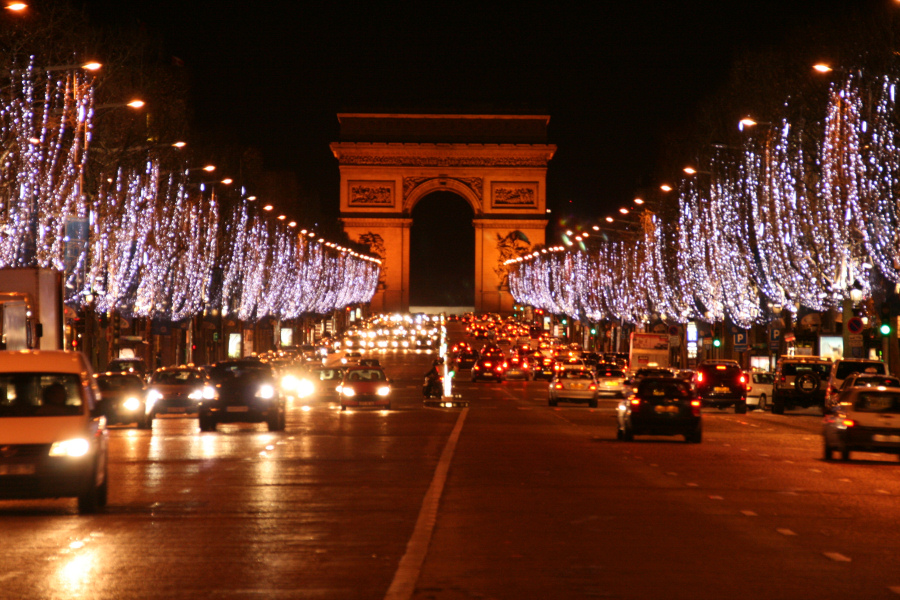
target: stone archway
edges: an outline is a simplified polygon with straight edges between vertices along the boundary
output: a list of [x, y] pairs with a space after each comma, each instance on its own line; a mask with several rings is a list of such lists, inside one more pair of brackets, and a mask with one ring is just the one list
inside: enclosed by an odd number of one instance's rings
[[412, 210], [418, 201], [436, 190], [450, 191], [464, 198], [473, 208], [475, 230], [475, 310], [482, 312], [511, 312], [514, 301], [505, 286], [505, 268], [502, 261], [544, 242], [546, 223], [545, 170], [557, 147], [545, 143], [548, 117], [528, 115], [422, 115], [340, 114], [341, 141], [330, 145], [339, 163], [341, 178], [340, 197], [341, 220], [350, 239], [370, 244], [373, 253], [383, 259], [383, 278], [371, 303], [373, 311], [406, 311], [409, 307], [409, 238]]

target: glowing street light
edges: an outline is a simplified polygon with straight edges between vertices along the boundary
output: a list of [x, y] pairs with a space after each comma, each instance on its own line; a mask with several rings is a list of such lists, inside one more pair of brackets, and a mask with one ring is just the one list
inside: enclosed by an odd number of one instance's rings
[[645, 202], [643, 199], [638, 197], [634, 199], [634, 203], [639, 206], [644, 204]]
[[834, 70], [828, 64], [822, 63], [816, 63], [812, 68], [819, 73], [825, 74]]
[[28, 8], [28, 4], [21, 2], [11, 2], [5, 6], [6, 9], [15, 12], [20, 12], [25, 10]]
[[272, 211], [274, 208], [274, 206], [270, 204], [266, 204], [268, 205], [263, 206], [263, 210], [268, 211]]
[[660, 189], [664, 192], [668, 192], [672, 191], [673, 188], [670, 185], [666, 184], [662, 184], [660, 187]]
[[619, 212], [624, 215], [626, 215], [630, 213], [629, 209], [625, 207], [623, 207], [619, 209]]
[[683, 170], [686, 174], [693, 175], [697, 173], [697, 170], [689, 166], [683, 169]]
[[614, 221], [613, 217], [608, 216], [604, 219], [609, 223], [615, 222]]

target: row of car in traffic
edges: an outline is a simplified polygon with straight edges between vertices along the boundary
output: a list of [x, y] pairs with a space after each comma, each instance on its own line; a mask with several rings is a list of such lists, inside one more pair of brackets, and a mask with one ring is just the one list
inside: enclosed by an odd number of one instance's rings
[[[213, 431], [221, 423], [265, 423], [270, 431], [283, 431], [286, 425], [286, 397], [290, 394], [300, 396], [302, 386], [290, 367], [309, 364], [286, 357], [267, 356], [225, 360], [208, 366], [183, 365], [160, 368], [147, 375], [142, 361], [134, 359], [113, 360], [107, 372], [93, 374], [84, 355], [74, 351], [0, 351], [0, 499], [24, 499], [77, 497], [79, 512], [88, 513], [104, 508], [107, 500], [108, 424], [134, 424], [141, 428], [151, 428], [155, 418], [164, 415], [196, 416], [201, 431]], [[332, 377], [330, 386], [339, 395], [342, 408], [353, 406], [391, 407], [391, 383], [376, 360], [367, 359], [333, 368], [312, 364], [306, 373], [320, 382]]]

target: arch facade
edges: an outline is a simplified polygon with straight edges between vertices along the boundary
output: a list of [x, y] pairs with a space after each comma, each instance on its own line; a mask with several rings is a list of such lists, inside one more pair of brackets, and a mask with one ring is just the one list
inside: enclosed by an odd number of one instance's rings
[[377, 312], [401, 312], [409, 310], [409, 240], [412, 210], [421, 199], [436, 191], [449, 191], [465, 199], [474, 210], [475, 252], [474, 311], [511, 313], [514, 302], [507, 288], [504, 261], [545, 242], [546, 216], [546, 170], [557, 147], [544, 143], [549, 117], [524, 115], [392, 115], [340, 114], [342, 141], [331, 144], [331, 149], [340, 166], [340, 206], [342, 223], [350, 239], [365, 243], [383, 260], [382, 280], [370, 306]]

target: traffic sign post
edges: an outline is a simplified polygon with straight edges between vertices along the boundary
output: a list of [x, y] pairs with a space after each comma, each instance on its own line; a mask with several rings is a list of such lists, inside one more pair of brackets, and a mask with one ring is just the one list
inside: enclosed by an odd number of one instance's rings
[[769, 329], [769, 347], [772, 352], [776, 352], [780, 349], [781, 345], [782, 337], [782, 330], [774, 327]]
[[747, 351], [749, 349], [748, 344], [748, 337], [746, 331], [738, 331], [733, 334], [733, 346], [734, 352], [742, 353]]

